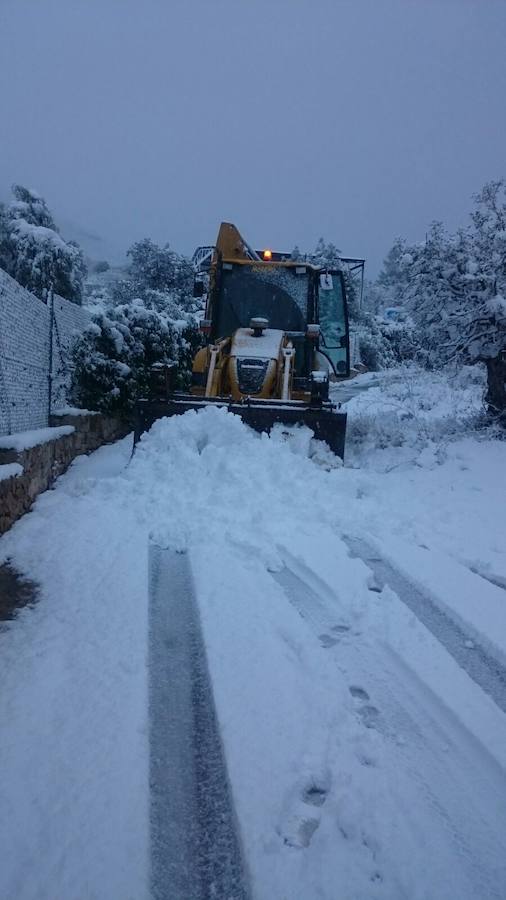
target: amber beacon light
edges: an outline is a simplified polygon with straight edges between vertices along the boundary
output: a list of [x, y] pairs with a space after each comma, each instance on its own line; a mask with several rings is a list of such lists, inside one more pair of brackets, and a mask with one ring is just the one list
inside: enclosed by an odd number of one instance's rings
[[271, 261], [272, 259], [272, 250], [268, 249], [264, 249], [266, 250], [263, 250], [263, 259], [266, 261]]

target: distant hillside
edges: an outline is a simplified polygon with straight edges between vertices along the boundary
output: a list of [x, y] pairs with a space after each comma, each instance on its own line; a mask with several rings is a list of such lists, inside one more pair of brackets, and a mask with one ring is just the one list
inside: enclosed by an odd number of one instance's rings
[[124, 250], [118, 246], [111, 240], [93, 232], [75, 222], [63, 219], [59, 219], [59, 223], [60, 231], [66, 240], [73, 240], [80, 246], [87, 257], [92, 261], [106, 260], [111, 265], [120, 265], [125, 262], [125, 257]]

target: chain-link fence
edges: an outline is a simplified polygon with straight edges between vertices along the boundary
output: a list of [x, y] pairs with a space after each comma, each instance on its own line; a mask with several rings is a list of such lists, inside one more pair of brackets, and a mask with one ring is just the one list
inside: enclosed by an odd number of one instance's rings
[[74, 340], [90, 321], [89, 313], [84, 309], [56, 295], [46, 304], [22, 287], [0, 269], [0, 435], [44, 427], [48, 426], [50, 409], [63, 406], [66, 402], [72, 371], [70, 352]]

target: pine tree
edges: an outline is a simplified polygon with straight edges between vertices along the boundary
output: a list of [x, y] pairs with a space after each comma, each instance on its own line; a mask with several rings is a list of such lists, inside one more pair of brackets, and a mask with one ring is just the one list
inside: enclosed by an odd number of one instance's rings
[[132, 260], [128, 272], [130, 289], [135, 294], [143, 296], [147, 290], [169, 294], [176, 298], [178, 303], [185, 305], [192, 304], [194, 272], [190, 261], [184, 257], [171, 250], [168, 244], [161, 247], [148, 238], [135, 243], [127, 252], [127, 256]]
[[506, 421], [506, 180], [488, 183], [475, 198], [476, 205], [469, 228], [459, 230], [456, 235], [448, 234], [441, 223], [434, 223], [424, 243], [407, 248], [401, 263], [405, 268], [407, 282], [406, 295], [414, 319], [423, 334], [429, 354], [436, 363], [457, 360], [470, 363], [482, 362], [486, 365], [488, 378], [487, 404], [490, 412]]
[[398, 306], [403, 304], [408, 278], [407, 271], [403, 261], [407, 251], [407, 244], [405, 238], [397, 237], [384, 260], [382, 269], [377, 279], [377, 286], [382, 289], [385, 302], [383, 306]]
[[30, 225], [48, 228], [52, 230], [57, 231], [56, 225], [44, 199], [35, 191], [18, 184], [12, 186], [12, 191], [15, 199], [9, 205], [9, 212], [12, 219], [24, 220]]

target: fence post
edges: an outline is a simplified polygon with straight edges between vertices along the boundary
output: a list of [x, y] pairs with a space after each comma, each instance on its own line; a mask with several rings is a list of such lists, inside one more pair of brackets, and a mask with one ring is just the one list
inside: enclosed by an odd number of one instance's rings
[[49, 293], [49, 358], [48, 381], [48, 404], [47, 423], [50, 427], [50, 421], [52, 402], [52, 384], [53, 380], [52, 376], [53, 362], [53, 336], [54, 314], [54, 292], [52, 284]]

